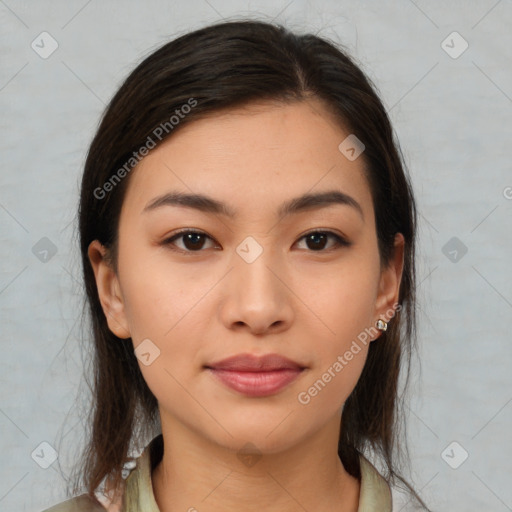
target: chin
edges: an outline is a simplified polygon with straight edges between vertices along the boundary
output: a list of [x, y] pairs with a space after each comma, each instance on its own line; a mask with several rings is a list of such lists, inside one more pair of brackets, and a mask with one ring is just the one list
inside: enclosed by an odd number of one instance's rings
[[225, 416], [222, 425], [230, 433], [228, 434], [222, 429], [220, 433], [219, 430], [211, 431], [209, 437], [217, 444], [223, 447], [237, 452], [249, 444], [254, 446], [256, 451], [267, 454], [273, 454], [285, 451], [298, 444], [303, 437], [307, 437], [308, 432], [302, 432], [298, 430], [296, 422], [283, 421], [288, 412], [281, 414], [279, 420], [272, 419], [267, 421], [260, 417], [258, 420], [251, 423], [245, 418], [238, 416], [237, 420], [230, 423]]
[[254, 431], [254, 429], [248, 428], [240, 431], [227, 441], [225, 447], [236, 452], [238, 454], [248, 453], [265, 454], [275, 454], [287, 451], [297, 444], [300, 440], [300, 436], [296, 437], [291, 437], [287, 431], [285, 435], [279, 434], [272, 435], [267, 435], [267, 431], [263, 432], [259, 431]]

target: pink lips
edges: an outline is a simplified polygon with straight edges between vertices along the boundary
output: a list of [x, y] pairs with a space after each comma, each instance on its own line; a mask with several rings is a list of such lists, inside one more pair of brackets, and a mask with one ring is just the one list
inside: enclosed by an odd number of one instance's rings
[[263, 356], [253, 356], [249, 354], [241, 354], [206, 366], [209, 371], [228, 387], [247, 396], [256, 397], [268, 396], [278, 392], [300, 375], [304, 367], [293, 361], [277, 354], [270, 354]]

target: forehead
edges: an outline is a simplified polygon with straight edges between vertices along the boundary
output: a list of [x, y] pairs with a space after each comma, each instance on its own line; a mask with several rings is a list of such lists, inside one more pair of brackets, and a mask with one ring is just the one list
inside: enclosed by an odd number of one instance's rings
[[365, 217], [373, 212], [370, 193], [364, 170], [365, 163], [362, 157], [352, 161], [346, 158], [339, 149], [340, 144], [351, 133], [337, 123], [324, 104], [317, 99], [288, 104], [263, 102], [212, 114], [185, 125], [149, 153], [132, 172], [125, 201], [141, 211], [150, 199], [169, 190], [207, 194], [233, 206], [233, 210], [243, 212], [252, 207], [252, 214], [267, 207], [273, 208], [287, 198], [310, 192], [337, 189], [356, 198], [365, 211]]

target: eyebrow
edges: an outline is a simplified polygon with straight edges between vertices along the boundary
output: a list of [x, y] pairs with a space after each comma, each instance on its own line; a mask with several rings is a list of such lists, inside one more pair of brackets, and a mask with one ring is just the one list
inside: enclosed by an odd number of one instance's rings
[[[331, 190], [318, 193], [306, 193], [300, 196], [287, 201], [281, 205], [277, 212], [277, 216], [279, 220], [291, 215], [305, 211], [327, 207], [336, 204], [345, 205], [355, 209], [364, 221], [364, 214], [361, 206], [352, 196], [337, 190]], [[232, 210], [228, 205], [208, 196], [200, 194], [191, 194], [175, 191], [171, 191], [155, 198], [148, 203], [145, 207], [143, 213], [151, 211], [166, 206], [181, 206], [195, 209], [207, 213], [219, 214], [231, 218], [236, 217], [236, 211]]]

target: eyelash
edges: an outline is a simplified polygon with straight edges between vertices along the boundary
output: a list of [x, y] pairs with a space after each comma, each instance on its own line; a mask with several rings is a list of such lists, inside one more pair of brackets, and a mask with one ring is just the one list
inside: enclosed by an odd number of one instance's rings
[[[211, 237], [202, 231], [188, 229], [184, 229], [175, 233], [170, 237], [166, 239], [162, 242], [162, 245], [167, 246], [174, 251], [189, 255], [196, 253], [203, 252], [205, 249], [200, 249], [196, 251], [180, 249], [171, 247], [174, 241], [180, 238], [187, 234], [193, 234], [202, 235], [211, 240], [215, 240]], [[299, 240], [301, 240], [313, 234], [320, 234], [327, 235], [335, 239], [336, 245], [329, 249], [311, 250], [308, 252], [317, 253], [323, 253], [342, 248], [351, 246], [352, 244], [335, 232], [327, 230], [314, 230], [303, 235]]]

